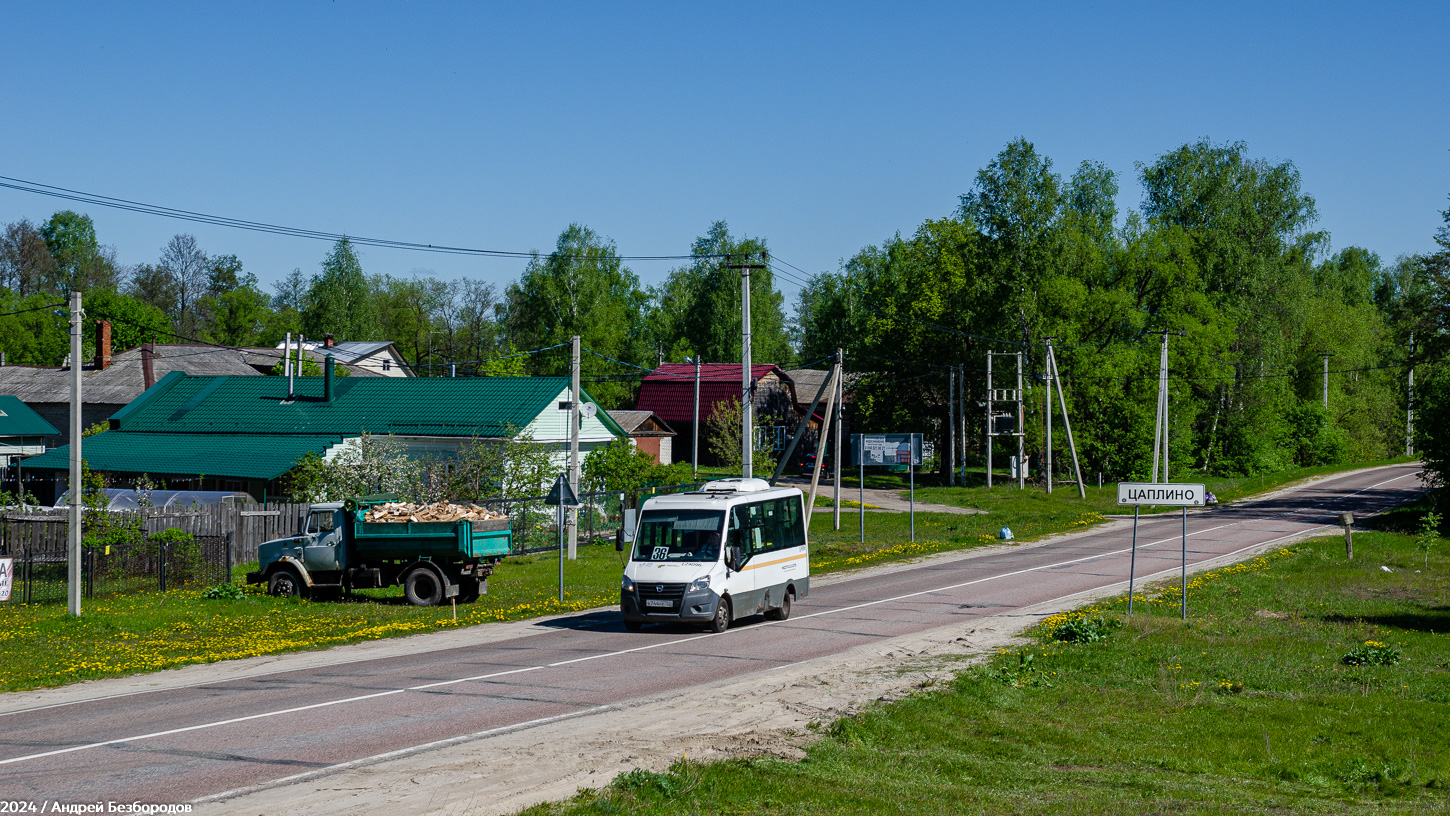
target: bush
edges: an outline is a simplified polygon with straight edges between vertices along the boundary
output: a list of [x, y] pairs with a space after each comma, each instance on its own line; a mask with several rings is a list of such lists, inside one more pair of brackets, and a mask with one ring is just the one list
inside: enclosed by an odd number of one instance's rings
[[1062, 642], [1087, 643], [1099, 642], [1106, 639], [1112, 630], [1117, 628], [1122, 624], [1115, 620], [1098, 617], [1073, 616], [1053, 628], [1051, 634], [1054, 639]]
[[209, 600], [239, 600], [245, 597], [246, 593], [242, 587], [236, 584], [228, 583], [223, 583], [206, 588], [201, 592], [201, 598]]
[[1356, 666], [1377, 665], [1392, 666], [1398, 664], [1401, 659], [1399, 650], [1393, 646], [1373, 641], [1367, 641], [1362, 645], [1357, 647], [1342, 657], [1341, 662], [1347, 665]]

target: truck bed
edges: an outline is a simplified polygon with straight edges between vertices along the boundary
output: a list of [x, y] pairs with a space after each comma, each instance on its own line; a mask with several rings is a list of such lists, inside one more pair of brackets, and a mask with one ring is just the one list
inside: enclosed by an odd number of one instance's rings
[[381, 560], [426, 557], [438, 560], [448, 560], [506, 556], [511, 550], [511, 533], [508, 518], [477, 521], [439, 522], [375, 522], [353, 521], [354, 544], [360, 556]]

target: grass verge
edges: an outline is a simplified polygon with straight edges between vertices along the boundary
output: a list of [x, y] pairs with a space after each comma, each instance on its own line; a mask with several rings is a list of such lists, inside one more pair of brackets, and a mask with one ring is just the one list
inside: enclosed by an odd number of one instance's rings
[[[490, 593], [474, 604], [458, 606], [456, 622], [451, 608], [415, 608], [403, 602], [400, 588], [361, 592], [346, 602], [296, 602], [255, 595], [236, 600], [202, 600], [199, 588], [117, 595], [85, 601], [81, 619], [70, 618], [63, 604], [0, 604], [0, 693], [252, 656], [298, 651], [490, 622], [516, 620], [615, 604], [622, 556], [606, 545], [580, 547], [580, 560], [566, 564], [565, 602], [557, 601], [557, 559], [549, 553], [506, 558], [490, 581]], [[860, 540], [855, 513], [842, 518], [842, 530], [833, 530], [829, 508], [816, 510], [811, 520], [812, 573], [818, 575], [949, 551], [997, 544], [1000, 527], [1009, 526], [1019, 542], [1097, 524], [1116, 507], [1113, 488], [1089, 488], [1086, 502], [1072, 490], [1058, 490], [1049, 496], [1040, 490], [941, 488], [928, 500], [919, 488], [918, 499], [989, 510], [983, 514], [917, 513], [914, 542], [906, 513], [867, 513], [865, 542]], [[1325, 471], [1321, 469], [1262, 480], [1269, 488]]]
[[[1355, 562], [1344, 562], [1341, 537], [1322, 538], [1190, 578], [1190, 620], [1178, 620], [1178, 586], [1156, 586], [1137, 596], [1131, 619], [1123, 597], [1050, 618], [1030, 632], [1032, 646], [999, 653], [988, 663], [961, 672], [949, 685], [827, 724], [800, 763], [764, 758], [701, 764], [680, 761], [663, 774], [638, 769], [568, 802], [529, 808], [528, 816], [583, 816], [595, 814], [801, 814], [1376, 813], [1444, 813], [1450, 803], [1450, 557], [1437, 549], [1424, 572], [1412, 536], [1375, 532], [1357, 534]], [[1379, 664], [1349, 659], [1373, 652], [1387, 656]]]

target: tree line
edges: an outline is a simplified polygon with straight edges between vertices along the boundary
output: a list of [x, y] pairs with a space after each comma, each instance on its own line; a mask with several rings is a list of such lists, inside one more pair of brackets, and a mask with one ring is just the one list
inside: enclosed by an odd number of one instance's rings
[[[857, 375], [849, 411], [855, 429], [924, 432], [946, 442], [949, 366], [962, 368], [968, 397], [968, 461], [983, 459], [981, 400], [988, 351], [1022, 353], [1025, 368], [1028, 454], [1041, 461], [1043, 342], [1053, 337], [1084, 470], [1119, 478], [1146, 475], [1151, 457], [1160, 343], [1167, 332], [1171, 370], [1169, 432], [1173, 473], [1253, 473], [1293, 466], [1391, 457], [1406, 450], [1407, 373], [1417, 365], [1420, 447], [1437, 445], [1429, 419], [1450, 389], [1436, 364], [1446, 344], [1450, 222], [1435, 235], [1441, 251], [1386, 261], [1362, 247], [1333, 248], [1294, 164], [1253, 157], [1243, 143], [1193, 142], [1139, 165], [1140, 205], [1123, 214], [1117, 208], [1121, 179], [1103, 164], [1086, 160], [1065, 177], [1026, 139], [1016, 139], [980, 170], [954, 210], [859, 250], [833, 271], [812, 275], [790, 311], [769, 267], [753, 273], [751, 310], [755, 360], [789, 366], [846, 353], [848, 372]], [[645, 286], [608, 238], [579, 223], [564, 228], [551, 251], [534, 253], [517, 279], [500, 288], [482, 280], [368, 274], [353, 243], [339, 240], [310, 274], [295, 268], [265, 291], [235, 255], [210, 254], [190, 235], [176, 235], [153, 261], [125, 268], [99, 241], [88, 216], [63, 210], [43, 224], [11, 222], [0, 239], [0, 334], [0, 348], [11, 362], [57, 365], [67, 352], [65, 320], [46, 309], [74, 286], [87, 292], [87, 312], [121, 319], [112, 327], [119, 347], [180, 337], [231, 346], [276, 345], [287, 331], [346, 340], [392, 339], [418, 374], [559, 374], [568, 367], [565, 349], [526, 354], [583, 337], [585, 383], [605, 407], [630, 407], [644, 372], [662, 361], [733, 361], [739, 358], [740, 278], [725, 257], [766, 253], [765, 238], [734, 235], [723, 220], [710, 225], [658, 285]], [[1322, 372], [1327, 355], [1331, 372], [1325, 409]]]

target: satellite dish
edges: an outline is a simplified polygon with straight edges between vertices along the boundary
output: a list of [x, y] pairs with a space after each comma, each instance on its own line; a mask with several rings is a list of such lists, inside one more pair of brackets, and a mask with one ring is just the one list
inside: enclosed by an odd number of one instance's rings
[[585, 402], [580, 405], [580, 412], [583, 417], [588, 418], [593, 418], [597, 412], [597, 405], [591, 402]]

